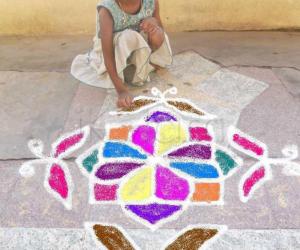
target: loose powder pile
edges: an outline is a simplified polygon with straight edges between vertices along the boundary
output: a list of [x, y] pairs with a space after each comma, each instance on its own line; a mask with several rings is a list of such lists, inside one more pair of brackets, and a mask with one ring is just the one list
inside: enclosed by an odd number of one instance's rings
[[199, 228], [197, 229], [193, 229], [186, 232], [180, 236], [172, 243], [168, 246], [167, 246], [166, 250], [196, 250], [200, 248], [204, 243], [212, 238], [218, 233], [218, 229], [203, 229]]
[[187, 103], [176, 101], [168, 101], [168, 105], [169, 104], [173, 106], [182, 111], [198, 114], [197, 115], [203, 116], [205, 114], [199, 110], [198, 110], [191, 105]]
[[116, 228], [112, 226], [111, 226], [94, 225], [93, 228], [95, 233], [97, 237], [108, 250], [134, 250], [134, 248], [131, 244], [122, 233], [121, 231]]
[[140, 109], [140, 108], [153, 103], [156, 101], [144, 99], [140, 99], [138, 100], [133, 101], [132, 105], [128, 108], [123, 108], [122, 111], [127, 112], [132, 112], [137, 110]]

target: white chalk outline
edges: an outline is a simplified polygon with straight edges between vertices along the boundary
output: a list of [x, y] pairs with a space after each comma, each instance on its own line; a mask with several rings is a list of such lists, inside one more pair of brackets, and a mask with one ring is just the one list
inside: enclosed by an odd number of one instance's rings
[[[139, 113], [143, 110], [148, 110], [147, 115], [124, 124], [116, 123], [106, 124], [105, 128], [106, 132], [104, 140], [120, 142], [138, 150], [142, 154], [147, 155], [147, 160], [139, 160], [128, 158], [128, 161], [133, 162], [145, 163], [144, 165], [131, 172], [118, 182], [114, 181], [101, 181], [91, 178], [89, 180], [95, 183], [116, 184], [120, 184], [118, 191], [121, 189], [122, 183], [135, 173], [135, 171], [139, 171], [143, 168], [152, 165], [151, 161], [160, 163], [159, 165], [169, 168], [175, 174], [188, 181], [190, 188], [194, 188], [194, 183], [219, 183], [221, 189], [220, 194], [220, 199], [215, 202], [201, 202], [185, 201], [192, 206], [223, 205], [224, 201], [225, 179], [231, 177], [243, 165], [243, 160], [228, 148], [216, 144], [214, 131], [212, 126], [191, 120], [189, 121], [181, 117], [186, 116], [190, 118], [196, 118], [203, 120], [201, 116], [179, 110], [172, 105], [168, 104], [168, 101], [178, 101], [187, 103], [205, 114], [208, 114], [197, 107], [191, 102], [182, 98], [166, 98], [166, 94], [177, 94], [177, 88], [172, 88], [162, 93], [157, 89], [153, 87], [152, 94], [156, 97], [139, 96], [134, 100], [146, 99], [156, 101], [154, 103], [147, 105], [133, 112], [114, 112], [114, 114], [134, 114]], [[233, 126], [228, 127], [227, 137], [230, 146], [243, 153], [258, 160], [257, 164], [265, 166], [267, 175], [265, 179], [271, 179], [271, 173], [270, 164], [287, 164], [292, 158], [290, 155], [292, 150], [288, 149], [283, 150], [283, 154], [291, 157], [280, 159], [268, 159], [268, 149], [266, 145], [260, 141], [246, 134]], [[158, 154], [158, 139], [160, 127], [167, 123], [146, 122], [147, 117], [158, 111], [165, 112], [176, 118], [177, 121], [166, 121], [170, 124], [177, 124], [184, 129], [187, 139], [179, 145], [175, 145], [162, 154]], [[190, 162], [197, 163], [205, 163], [210, 164], [216, 167], [219, 174], [219, 178], [195, 178], [181, 171], [170, 167], [170, 162]], [[207, 145], [211, 146], [212, 154], [212, 159], [206, 161], [202, 159], [168, 158], [167, 154], [185, 146], [194, 144]], [[156, 133], [153, 156], [147, 152], [141, 147], [131, 142], [132, 134], [138, 126], [150, 126], [155, 129]], [[225, 176], [216, 160], [216, 149], [220, 149], [230, 156], [238, 165]], [[250, 150], [247, 150], [235, 143], [232, 139], [234, 134], [238, 134], [243, 137], [263, 148], [263, 155], [259, 156]], [[208, 129], [208, 134], [212, 137], [212, 141], [193, 141], [189, 132], [189, 127], [202, 127]], [[125, 126], [133, 126], [128, 135], [128, 140], [109, 140], [109, 133], [112, 128], [119, 128]], [[244, 202], [249, 201], [255, 191], [265, 182], [261, 181], [252, 187], [251, 191], [247, 197], [240, 198]], [[239, 192], [240, 196], [243, 191], [241, 187], [243, 183], [249, 176], [253, 169], [252, 167], [243, 177], [240, 181], [239, 186]], [[116, 158], [103, 159], [102, 155], [98, 155], [99, 162], [104, 163], [113, 162], [117, 162]], [[101, 201], [96, 204], [106, 203]], [[194, 194], [190, 190], [190, 195]], [[149, 198], [146, 203], [150, 203]], [[152, 200], [157, 202], [157, 198]], [[141, 204], [136, 201], [135, 204]], [[167, 204], [165, 200], [163, 204]], [[177, 202], [172, 201], [173, 204]]]
[[[84, 127], [76, 130], [62, 135], [52, 144], [52, 151], [49, 157], [43, 154], [44, 146], [42, 141], [37, 139], [30, 140], [28, 143], [28, 146], [30, 150], [38, 159], [31, 160], [23, 163], [19, 169], [19, 174], [25, 178], [32, 177], [35, 173], [35, 165], [40, 164], [38, 165], [46, 166], [46, 171], [44, 180], [43, 184], [48, 193], [49, 193], [56, 199], [62, 203], [67, 210], [72, 210], [72, 198], [74, 187], [68, 166], [63, 160], [63, 158], [83, 146], [87, 139], [90, 133], [90, 129], [89, 125]], [[56, 164], [60, 166], [64, 172], [66, 181], [68, 186], [68, 195], [66, 199], [62, 198], [58, 193], [49, 186], [48, 179], [50, 175], [50, 171], [53, 164]], [[72, 146], [68, 148], [65, 152], [61, 153], [58, 157], [54, 157], [56, 147], [64, 140], [67, 138], [80, 133], [83, 133], [83, 136], [79, 142]]]
[[[119, 204], [129, 217], [138, 217], [133, 219], [149, 227], [146, 221], [131, 212], [127, 213], [124, 205], [130, 205], [128, 202], [124, 203], [119, 199], [119, 192], [124, 182], [136, 172], [148, 166], [154, 166], [154, 170], [158, 165], [167, 168], [180, 177], [185, 179], [189, 184], [189, 199], [194, 194], [194, 183], [219, 183], [221, 188], [220, 199], [215, 202], [198, 202], [187, 199], [184, 201], [169, 201], [157, 198], [148, 200], [145, 204], [149, 204], [155, 202], [163, 204], [177, 204], [182, 206], [182, 209], [171, 216], [163, 219], [150, 228], [154, 230], [162, 224], [172, 221], [178, 218], [179, 214], [183, 213], [188, 206], [199, 206], [224, 205], [224, 200], [225, 180], [233, 175], [243, 165], [243, 160], [228, 148], [216, 144], [214, 131], [212, 126], [202, 123], [217, 117], [199, 108], [192, 102], [183, 98], [167, 98], [166, 94], [177, 95], [177, 90], [176, 86], [163, 92], [154, 87], [151, 91], [154, 97], [142, 96], [138, 96], [133, 100], [141, 100], [143, 99], [155, 101], [132, 112], [121, 111], [111, 112], [110, 115], [135, 115], [146, 109], [148, 114], [137, 119], [128, 121], [129, 124], [113, 123], [105, 125], [106, 134], [103, 142], [98, 143], [94, 145], [87, 150], [76, 159], [76, 163], [84, 176], [88, 177], [89, 181], [89, 202], [92, 204]], [[44, 186], [46, 190], [64, 205], [66, 209], [72, 209], [72, 194], [74, 186], [67, 164], [62, 159], [84, 145], [90, 133], [90, 127], [86, 126], [61, 136], [52, 143], [52, 148], [50, 157], [43, 155], [44, 146], [41, 140], [34, 139], [28, 142], [28, 146], [30, 150], [38, 159], [24, 162], [18, 172], [24, 177], [32, 177], [35, 173], [34, 165], [38, 164], [47, 165]], [[293, 162], [298, 156], [298, 151], [297, 146], [293, 145], [285, 147], [282, 151], [285, 158], [269, 158], [267, 145], [233, 126], [229, 126], [227, 133], [227, 138], [231, 147], [259, 161], [251, 167], [241, 178], [239, 184], [239, 194], [241, 202], [247, 202], [260, 187], [268, 180], [272, 179], [271, 165], [281, 165], [285, 166], [281, 173], [291, 176], [300, 175], [300, 164]], [[132, 134], [137, 127], [145, 125], [153, 127], [156, 132], [166, 123], [175, 123], [180, 125], [184, 129], [186, 136], [185, 142], [174, 146], [162, 154], [158, 154], [158, 141], [159, 132], [156, 135], [153, 155], [143, 150], [143, 148], [131, 142], [132, 138]], [[180, 162], [207, 163], [202, 159], [172, 159], [167, 157], [168, 153], [188, 145], [194, 145], [192, 144], [211, 145], [212, 158], [206, 161], [218, 169], [219, 178], [193, 178], [192, 176], [181, 171], [170, 167], [170, 162]], [[114, 163], [127, 161], [145, 164], [116, 181], [99, 180], [95, 175], [100, 166], [106, 163]], [[107, 141], [122, 143], [135, 149], [142, 154], [146, 155], [148, 159], [135, 159], [130, 157], [110, 158], [103, 158], [103, 146]], [[67, 199], [64, 199], [49, 186], [48, 179], [52, 164], [57, 164], [61, 166], [64, 171], [69, 190]], [[111, 185], [118, 184], [117, 197], [117, 201], [96, 201], [94, 195], [93, 189], [95, 184]], [[216, 160], [216, 149], [220, 149], [233, 158], [238, 165], [225, 176]], [[248, 196], [243, 197], [243, 185], [245, 181], [255, 170], [259, 166], [264, 166], [266, 172], [264, 177], [252, 187]], [[243, 137], [263, 148], [264, 152], [261, 156], [256, 154], [250, 150], [247, 150], [233, 141], [233, 134], [238, 134]], [[79, 133], [83, 133], [83, 138], [77, 143], [69, 147], [66, 151], [61, 153], [58, 157], [54, 157], [57, 146], [67, 138]], [[189, 132], [189, 127], [204, 127], [208, 130], [208, 134], [212, 137], [212, 141], [201, 141], [191, 140], [191, 136]], [[133, 126], [128, 135], [128, 140], [109, 140], [109, 133], [112, 128], [119, 128], [124, 126]], [[146, 118], [150, 116], [156, 111], [165, 112], [176, 118], [177, 121], [167, 121], [164, 123], [146, 122]], [[96, 149], [98, 149], [98, 162], [90, 173], [85, 169], [82, 163], [85, 158], [89, 156]], [[204, 114], [203, 116], [180, 110], [167, 102], [169, 101], [182, 102], [190, 105]], [[155, 187], [155, 178], [151, 178], [154, 182], [153, 187]], [[195, 117], [197, 122], [194, 121]], [[134, 205], [140, 205], [136, 203]]]
[[[298, 159], [298, 149], [296, 145], [289, 145], [282, 149], [282, 154], [286, 157], [282, 158], [269, 158], [268, 153], [268, 147], [264, 143], [245, 133], [233, 126], [228, 127], [228, 139], [230, 146], [243, 153], [257, 160], [257, 163], [252, 166], [242, 177], [239, 182], [239, 196], [241, 201], [245, 203], [249, 201], [253, 196], [256, 190], [260, 188], [265, 182], [272, 179], [272, 174], [271, 165], [281, 165], [285, 166], [282, 172], [287, 175], [298, 175], [294, 172], [297, 167], [300, 171], [300, 164], [292, 161]], [[243, 193], [243, 186], [245, 181], [260, 167], [265, 167], [265, 176], [251, 188], [249, 195], [246, 198]], [[240, 135], [250, 141], [254, 143], [263, 148], [264, 152], [262, 156], [259, 156], [250, 150], [246, 150], [241, 146], [240, 146], [232, 140], [234, 134]]]
[[[177, 88], [175, 87], [168, 89], [164, 92], [163, 93], [155, 87], [154, 86], [151, 90], [152, 95], [158, 97], [140, 96], [134, 98], [134, 102], [136, 100], [140, 100], [142, 99], [155, 101], [155, 102], [144, 106], [134, 111], [122, 111], [110, 112], [111, 115], [118, 115], [135, 114], [139, 113], [144, 110], [151, 108], [152, 108], [157, 105], [162, 104], [180, 113], [181, 115], [202, 120], [211, 120], [216, 118], [216, 116], [209, 113], [203, 110], [198, 107], [192, 102], [186, 99], [182, 98], [166, 98], [167, 93], [168, 94], [175, 95], [177, 94]], [[183, 102], [191, 106], [197, 110], [203, 113], [205, 115], [199, 115], [192, 113], [184, 111], [178, 109], [174, 106], [169, 104], [168, 101], [181, 102]]]
[[282, 170], [282, 173], [287, 176], [300, 176], [300, 164], [293, 162], [287, 163]]
[[[169, 107], [163, 107], [158, 109], [152, 109], [146, 113], [147, 115], [126, 123], [113, 123], [105, 125], [105, 136], [102, 142], [95, 145], [82, 155], [79, 158], [77, 162], [80, 161], [90, 154], [98, 146], [98, 161], [97, 165], [89, 175], [89, 203], [98, 205], [105, 204], [119, 204], [127, 216], [144, 225], [154, 231], [163, 224], [176, 219], [190, 206], [212, 206], [224, 204], [224, 181], [227, 176], [224, 176], [220, 168], [215, 159], [216, 146], [213, 126], [193, 121], [192, 127], [202, 127], [207, 129], [208, 133], [213, 139], [210, 141], [197, 141], [191, 140], [189, 130], [190, 122], [181, 118], [181, 116], [177, 115], [178, 111], [172, 112]], [[138, 171], [140, 171], [144, 168], [151, 166], [156, 169], [157, 164], [168, 169], [181, 178], [185, 179], [189, 185], [189, 195], [185, 201], [170, 201], [158, 198], [152, 189], [151, 198], [141, 201], [122, 202], [119, 195], [122, 189], [123, 183], [125, 183]], [[179, 205], [183, 207], [171, 216], [160, 220], [154, 225], [129, 211], [124, 207], [127, 205], [144, 205], [152, 203], [166, 204], [173, 205]], [[161, 154], [157, 154], [159, 130], [165, 123], [178, 125], [183, 128], [186, 136], [185, 142], [175, 145], [165, 152]], [[100, 180], [95, 177], [95, 173], [99, 168], [99, 166], [108, 163], [127, 162], [140, 163], [144, 165], [132, 171], [123, 177], [117, 180]], [[213, 165], [218, 170], [219, 178], [195, 178], [188, 174], [174, 168], [169, 167], [171, 162], [184, 162], [205, 163]], [[196, 159], [182, 159], [184, 158], [172, 159], [166, 156], [167, 154], [185, 146], [196, 144], [201, 145], [207, 145], [211, 147], [212, 157], [210, 160]], [[107, 141], [121, 143], [129, 146], [135, 149], [140, 153], [146, 155], [148, 159], [136, 159], [128, 157], [114, 158], [103, 158], [103, 147]], [[138, 145], [131, 143], [132, 135], [139, 126], [150, 126], [155, 129], [156, 135], [153, 155], [145, 151]], [[204, 202], [192, 201], [192, 197], [194, 193], [195, 183], [218, 183], [220, 186], [220, 197], [218, 201]], [[93, 189], [96, 183], [106, 185], [112, 185], [119, 184], [116, 201], [99, 201], [95, 200]], [[145, 119], [157, 111], [166, 112], [177, 119], [177, 121], [169, 121], [162, 123], [150, 122], [146, 122]], [[109, 139], [110, 130], [116, 128], [126, 127], [127, 125], [132, 127], [128, 134], [128, 140], [113, 140]], [[155, 178], [152, 178], [152, 188], [156, 186]], [[226, 151], [232, 157], [233, 153]], [[82, 166], [81, 162], [79, 162], [78, 166]], [[156, 173], [153, 170], [153, 175]]]

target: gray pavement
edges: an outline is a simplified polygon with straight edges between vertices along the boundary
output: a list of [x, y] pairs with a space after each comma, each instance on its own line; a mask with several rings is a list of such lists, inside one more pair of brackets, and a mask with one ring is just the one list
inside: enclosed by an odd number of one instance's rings
[[[93, 240], [91, 236], [82, 229], [70, 229], [52, 228], [48, 229], [32, 228], [4, 228], [0, 230], [0, 241], [5, 249], [22, 250], [42, 249], [47, 250], [57, 249], [66, 250], [80, 250], [99, 249]], [[204, 249], [211, 250], [268, 250], [272, 249], [282, 250], [299, 249], [300, 245], [299, 239], [300, 237], [300, 232], [296, 230], [228, 230], [209, 246]], [[137, 229], [129, 229], [127, 232], [136, 245], [142, 250], [148, 250], [153, 249], [158, 250], [163, 248], [176, 231], [168, 229], [164, 229], [153, 232], [149, 232], [149, 230]], [[150, 246], [148, 240], [150, 237], [152, 240]]]
[[[41, 138], [47, 147], [60, 134], [87, 124], [95, 124], [93, 133], [102, 135], [100, 129], [107, 121], [105, 115], [114, 99], [114, 92], [99, 89], [81, 84], [70, 76], [69, 71], [70, 63], [76, 54], [86, 52], [92, 44], [90, 36], [63, 36], [58, 37], [0, 37], [0, 172], [0, 227], [37, 228], [81, 228], [84, 221], [97, 220], [109, 220], [128, 228], [141, 228], [139, 224], [123, 216], [120, 206], [91, 206], [87, 204], [87, 179], [81, 175], [77, 167], [69, 160], [70, 170], [76, 186], [72, 211], [65, 211], [62, 206], [46, 193], [42, 185], [44, 174], [44, 167], [38, 167], [36, 175], [30, 179], [23, 179], [18, 173], [19, 166], [27, 159], [33, 157], [25, 145], [30, 138]], [[176, 54], [173, 66], [168, 70], [163, 70], [154, 75], [152, 83], [140, 89], [132, 89], [135, 94], [147, 94], [153, 85], [163, 89], [173, 86], [177, 87], [181, 96], [189, 98], [209, 111], [215, 111], [229, 123], [236, 124], [242, 130], [265, 142], [269, 147], [271, 156], [280, 157], [282, 148], [288, 144], [300, 144], [300, 33], [294, 32], [190, 32], [170, 34], [172, 48]], [[225, 206], [216, 208], [192, 207], [175, 222], [168, 223], [165, 227], [179, 229], [191, 222], [225, 224], [232, 229], [300, 229], [299, 202], [300, 177], [287, 177], [281, 174], [280, 168], [274, 169], [274, 178], [260, 189], [254, 198], [245, 205], [238, 200], [237, 186], [239, 178], [247, 169], [247, 167], [226, 182]], [[87, 147], [99, 140], [95, 135], [93, 140], [88, 142]], [[192, 94], [196, 89], [198, 95]], [[234, 92], [238, 87], [240, 92]]]

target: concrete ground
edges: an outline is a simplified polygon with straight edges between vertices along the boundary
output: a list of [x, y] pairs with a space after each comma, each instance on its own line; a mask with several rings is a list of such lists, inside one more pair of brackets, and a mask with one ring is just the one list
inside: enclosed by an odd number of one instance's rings
[[[95, 125], [89, 146], [96, 142], [106, 120], [106, 113], [114, 99], [112, 91], [103, 90], [81, 84], [69, 74], [70, 65], [75, 55], [88, 51], [92, 45], [92, 38], [88, 36], [66, 36], [62, 37], [0, 37], [0, 174], [0, 243], [9, 248], [9, 240], [14, 233], [11, 228], [16, 228], [21, 235], [27, 231], [23, 228], [54, 228], [77, 229], [82, 227], [84, 221], [109, 220], [131, 229], [139, 229], [141, 225], [124, 217], [119, 206], [91, 207], [87, 202], [87, 179], [82, 176], [70, 158], [70, 170], [76, 184], [73, 211], [67, 211], [46, 193], [42, 185], [44, 170], [41, 166], [34, 177], [30, 179], [23, 179], [18, 173], [18, 168], [24, 161], [33, 157], [27, 147], [27, 141], [32, 138], [41, 138], [47, 149], [58, 135], [85, 124]], [[168, 70], [159, 71], [153, 78], [152, 83], [140, 89], [133, 89], [134, 94], [147, 94], [153, 85], [163, 89], [173, 86], [179, 87], [179, 95], [187, 97], [209, 111], [217, 114], [224, 119], [226, 125], [232, 124], [267, 144], [272, 157], [281, 157], [281, 149], [288, 144], [300, 144], [300, 33], [296, 32], [190, 32], [170, 34], [171, 45], [175, 54], [174, 65]], [[279, 242], [276, 247], [269, 233], [271, 247], [261, 249], [300, 249], [299, 231], [300, 227], [300, 217], [299, 213], [300, 199], [299, 193], [300, 177], [288, 177], [281, 174], [280, 168], [274, 168], [273, 180], [264, 185], [254, 199], [245, 205], [238, 200], [237, 184], [242, 173], [235, 176], [226, 182], [225, 207], [212, 208], [194, 207], [180, 217], [178, 221], [169, 223], [164, 227], [179, 229], [191, 223], [208, 223], [228, 225], [231, 230], [275, 230]], [[223, 249], [250, 249], [248, 245], [235, 239], [236, 246]], [[286, 237], [289, 233], [280, 233], [276, 230], [291, 230], [296, 236], [291, 239]], [[38, 249], [39, 244], [32, 245], [30, 249]], [[290, 240], [287, 247], [281, 240]], [[11, 249], [19, 249], [16, 243]], [[35, 237], [30, 233], [26, 237]]]

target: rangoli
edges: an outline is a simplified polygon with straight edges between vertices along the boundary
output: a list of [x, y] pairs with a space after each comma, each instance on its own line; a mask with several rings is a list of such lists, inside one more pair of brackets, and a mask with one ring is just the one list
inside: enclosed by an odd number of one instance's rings
[[[241, 177], [238, 190], [241, 202], [247, 202], [264, 183], [272, 178], [272, 167], [276, 165], [284, 166], [283, 173], [287, 175], [300, 175], [300, 165], [294, 161], [298, 158], [298, 151], [296, 146], [288, 146], [283, 151], [284, 158], [269, 158], [267, 145], [232, 126], [226, 132], [227, 142], [220, 146], [216, 141], [214, 129], [209, 123], [215, 116], [201, 109], [187, 99], [166, 97], [177, 93], [176, 88], [172, 88], [162, 93], [154, 87], [152, 91], [153, 97], [140, 96], [134, 99], [133, 107], [110, 113], [117, 118], [133, 116], [129, 123], [119, 122], [111, 124], [106, 124], [106, 133], [104, 139], [77, 157], [76, 162], [81, 172], [88, 178], [89, 186], [89, 203], [94, 205], [111, 204], [119, 204], [126, 215], [154, 231], [165, 223], [176, 219], [190, 206], [224, 205], [224, 187], [226, 180], [236, 173], [238, 169], [244, 167], [242, 154], [252, 158], [257, 162]], [[72, 209], [72, 201], [73, 183], [67, 165], [63, 159], [82, 146], [89, 135], [89, 126], [83, 128], [62, 136], [53, 144], [50, 156], [44, 156], [43, 151], [43, 143], [38, 140], [29, 141], [29, 148], [38, 159], [24, 163], [20, 170], [21, 175], [29, 177], [34, 174], [33, 165], [38, 164], [47, 165], [44, 185], [48, 192], [68, 209]], [[96, 241], [109, 249], [134, 249], [138, 248], [122, 228], [111, 223], [95, 223], [86, 223], [86, 228], [93, 234]], [[196, 249], [204, 247], [208, 241], [225, 230], [225, 226], [208, 227], [197, 225], [184, 230], [167, 245], [165, 249]]]

